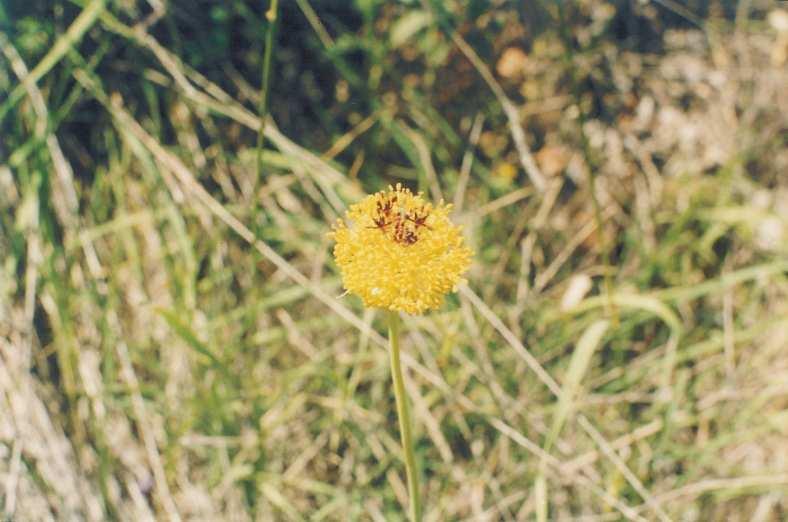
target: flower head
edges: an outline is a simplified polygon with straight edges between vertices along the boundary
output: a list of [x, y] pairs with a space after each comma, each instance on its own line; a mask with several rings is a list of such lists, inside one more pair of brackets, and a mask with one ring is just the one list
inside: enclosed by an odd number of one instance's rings
[[461, 228], [447, 218], [452, 206], [441, 203], [435, 206], [424, 200], [421, 194], [414, 195], [410, 190], [397, 183], [396, 187], [370, 195], [350, 208], [346, 214], [346, 220], [338, 220], [331, 235], [335, 239], [334, 255], [341, 272], [346, 290], [361, 297], [366, 306], [418, 314], [426, 310], [439, 308], [443, 302], [445, 294], [454, 289], [469, 266], [472, 253], [464, 244]]

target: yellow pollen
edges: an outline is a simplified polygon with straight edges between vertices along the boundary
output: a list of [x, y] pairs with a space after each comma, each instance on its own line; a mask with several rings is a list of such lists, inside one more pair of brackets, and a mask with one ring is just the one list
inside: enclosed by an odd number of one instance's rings
[[464, 244], [461, 228], [450, 221], [448, 216], [452, 206], [442, 202], [436, 206], [424, 200], [421, 194], [414, 195], [410, 190], [397, 183], [396, 187], [370, 195], [350, 207], [344, 220], [337, 220], [330, 235], [335, 240], [334, 255], [347, 291], [359, 296], [366, 306], [417, 314], [440, 307], [447, 293], [454, 290], [470, 264], [472, 253]]

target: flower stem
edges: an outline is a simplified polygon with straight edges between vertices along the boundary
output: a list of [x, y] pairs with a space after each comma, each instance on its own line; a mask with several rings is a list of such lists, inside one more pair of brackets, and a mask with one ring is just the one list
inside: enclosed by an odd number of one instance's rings
[[421, 518], [421, 503], [412, 437], [410, 413], [407, 398], [405, 391], [400, 359], [400, 349], [399, 345], [400, 333], [400, 320], [398, 312], [388, 311], [388, 318], [391, 370], [400, 429], [401, 441], [403, 448], [410, 502], [409, 509], [411, 522], [419, 522]]

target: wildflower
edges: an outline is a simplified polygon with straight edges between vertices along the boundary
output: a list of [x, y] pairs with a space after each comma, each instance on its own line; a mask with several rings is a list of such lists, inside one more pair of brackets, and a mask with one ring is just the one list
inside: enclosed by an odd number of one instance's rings
[[448, 216], [452, 206], [442, 202], [436, 206], [424, 200], [421, 194], [414, 195], [410, 190], [397, 183], [396, 187], [370, 195], [350, 208], [346, 214], [346, 220], [338, 220], [331, 235], [336, 242], [334, 255], [341, 272], [346, 290], [361, 297], [366, 306], [417, 314], [441, 307], [446, 293], [455, 289], [469, 265], [472, 253], [464, 244], [461, 228], [450, 221]]
[[507, 162], [502, 162], [497, 165], [493, 170], [493, 176], [498, 179], [499, 179], [507, 184], [511, 184], [516, 177], [518, 172], [516, 166], [511, 163]]

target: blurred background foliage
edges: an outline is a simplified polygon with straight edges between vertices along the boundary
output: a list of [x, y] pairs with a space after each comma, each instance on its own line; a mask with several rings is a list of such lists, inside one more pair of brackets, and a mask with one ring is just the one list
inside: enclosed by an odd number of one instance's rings
[[[279, 3], [260, 176], [256, 165], [267, 1], [6, 0], [0, 4], [0, 437], [0, 508], [8, 520], [397, 520], [406, 499], [380, 319], [342, 291], [325, 234], [347, 204], [397, 181], [452, 203], [477, 254], [467, 288], [428, 318], [408, 318], [406, 341], [428, 520], [527, 520], [534, 516], [542, 446], [558, 426], [546, 473], [551, 520], [783, 520], [786, 508], [788, 333], [788, 72], [788, 11], [766, 0], [468, 1], [296, 0]], [[592, 351], [591, 364], [578, 375], [576, 354]], [[567, 394], [560, 403], [549, 381]]]

